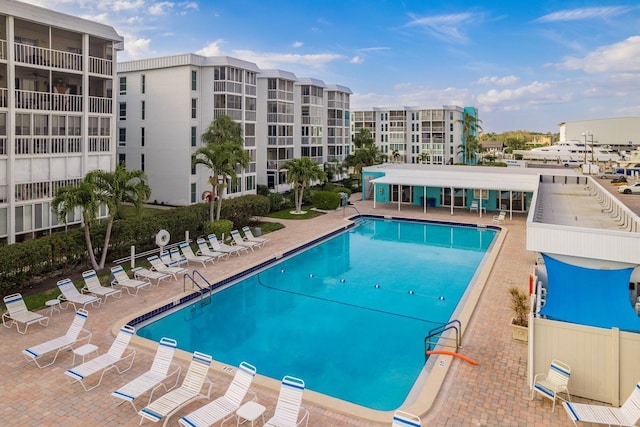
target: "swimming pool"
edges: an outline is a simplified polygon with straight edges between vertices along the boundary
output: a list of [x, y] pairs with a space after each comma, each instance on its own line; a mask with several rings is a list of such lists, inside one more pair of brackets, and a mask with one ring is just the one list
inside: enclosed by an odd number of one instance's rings
[[196, 302], [139, 328], [138, 335], [157, 341], [163, 336], [175, 338], [182, 350], [210, 353], [215, 359], [234, 366], [245, 360], [257, 366], [260, 374], [277, 379], [289, 374], [305, 379], [309, 389], [376, 410], [392, 410], [402, 405], [424, 365], [424, 338], [429, 330], [450, 320], [493, 240], [496, 231], [490, 229], [413, 221], [393, 221], [371, 218], [361, 224], [257, 272], [213, 294], [210, 303], [203, 306]]

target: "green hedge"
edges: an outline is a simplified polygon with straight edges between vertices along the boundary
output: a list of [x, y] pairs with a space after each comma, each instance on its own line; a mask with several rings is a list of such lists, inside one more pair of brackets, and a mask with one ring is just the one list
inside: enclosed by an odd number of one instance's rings
[[[65, 231], [59, 231], [37, 239], [0, 247], [0, 292], [4, 295], [22, 290], [36, 279], [55, 274], [63, 274], [80, 265], [88, 265], [88, 258], [83, 229], [75, 227]], [[130, 246], [135, 245], [137, 253], [156, 248], [155, 237], [158, 231], [165, 229], [171, 234], [171, 242], [184, 240], [185, 231], [189, 231], [189, 236], [194, 239], [204, 234], [204, 226], [209, 218], [209, 205], [204, 203], [168, 210], [157, 215], [121, 219], [114, 222], [109, 244], [108, 261], [130, 256]], [[250, 195], [237, 198], [223, 200], [221, 217], [230, 220], [237, 229], [249, 224], [252, 216], [265, 216], [270, 210], [270, 200], [264, 196]], [[98, 260], [102, 251], [106, 226], [106, 220], [91, 227], [92, 243]]]
[[332, 210], [337, 208], [340, 204], [341, 198], [339, 194], [335, 192], [331, 191], [313, 191], [313, 204], [316, 208], [324, 210]]

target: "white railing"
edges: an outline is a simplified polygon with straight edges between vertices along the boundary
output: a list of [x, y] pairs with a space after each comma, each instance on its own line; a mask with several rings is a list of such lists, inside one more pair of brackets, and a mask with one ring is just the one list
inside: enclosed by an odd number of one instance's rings
[[245, 94], [255, 96], [257, 92], [256, 86], [248, 85], [246, 85], [245, 88]]
[[328, 121], [328, 125], [331, 126], [343, 126], [344, 122], [344, 120], [342, 119], [329, 119]]
[[19, 43], [15, 43], [15, 61], [17, 62], [30, 64], [35, 65], [45, 66], [49, 65], [50, 59], [50, 50], [46, 48], [43, 48], [35, 46], [27, 45]]
[[110, 137], [89, 137], [89, 152], [106, 152], [110, 151]]
[[7, 44], [6, 40], [0, 40], [0, 59], [5, 60], [7, 59]]
[[82, 55], [80, 54], [56, 50], [50, 50], [50, 66], [53, 68], [70, 70], [77, 71], [82, 71]]
[[101, 97], [97, 97], [89, 96], [89, 112], [94, 113], [111, 114], [113, 109], [113, 100], [110, 98]]
[[89, 56], [89, 72], [94, 74], [98, 74], [108, 76], [112, 76], [112, 71], [113, 61], [111, 60], [100, 58]]
[[248, 121], [256, 121], [256, 112], [254, 111], [245, 111], [245, 120]]
[[4, 88], [0, 88], [0, 106], [1, 108], [5, 108], [8, 107], [8, 89]]
[[35, 91], [15, 90], [15, 108], [20, 109], [45, 110], [82, 112], [82, 96], [78, 95], [69, 95]]
[[7, 148], [7, 138], [6, 136], [2, 136], [1, 138], [0, 136], [0, 156], [4, 156], [8, 155]]

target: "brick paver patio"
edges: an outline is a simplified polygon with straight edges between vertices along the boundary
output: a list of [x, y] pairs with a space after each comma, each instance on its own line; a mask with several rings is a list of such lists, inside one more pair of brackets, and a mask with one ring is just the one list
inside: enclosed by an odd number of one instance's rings
[[[463, 339], [463, 353], [479, 361], [479, 366], [473, 366], [456, 359], [432, 408], [425, 414], [420, 414], [423, 426], [547, 426], [570, 425], [562, 407], [552, 413], [550, 400], [529, 400], [529, 389], [526, 383], [526, 345], [512, 340], [509, 324], [511, 316], [506, 288], [515, 283], [526, 289], [535, 256], [525, 250], [525, 214], [506, 220], [507, 237]], [[62, 354], [53, 366], [42, 369], [26, 362], [21, 353], [22, 349], [65, 333], [74, 313], [70, 309], [52, 315], [48, 328], [32, 325], [25, 337], [12, 329], [1, 328], [2, 348], [0, 370], [2, 401], [0, 412], [0, 425], [51, 426], [137, 426], [140, 419], [129, 404], [115, 407], [110, 392], [148, 369], [155, 351], [135, 345], [137, 353], [133, 368], [120, 376], [114, 371], [105, 375], [102, 385], [86, 393], [79, 384], [69, 384], [63, 372], [71, 366], [71, 353]], [[330, 213], [311, 220], [299, 221], [282, 221], [287, 228], [268, 234], [272, 241], [262, 250], [223, 261], [208, 269], [210, 276], [218, 279], [319, 236], [344, 224], [344, 217], [356, 213], [353, 209]], [[135, 297], [124, 294], [121, 300], [111, 301], [99, 309], [91, 308], [86, 328], [94, 333], [91, 342], [98, 345], [101, 354], [106, 352], [114, 337], [112, 330], [125, 317], [183, 293], [182, 280], [163, 284]], [[311, 412], [309, 426], [361, 426], [378, 425], [304, 401]], [[425, 217], [421, 209], [406, 207], [399, 214], [396, 206], [380, 205], [374, 210], [371, 202], [354, 201], [355, 206], [362, 213], [418, 217]], [[492, 213], [481, 218], [464, 210], [457, 210], [452, 218], [448, 209], [430, 208], [426, 218], [490, 224]], [[260, 403], [267, 407], [266, 417], [272, 415], [278, 391], [258, 385], [254, 387]], [[214, 382], [213, 398], [223, 394], [231, 380], [228, 374], [216, 367], [211, 369], [210, 377]], [[169, 425], [176, 425], [180, 416], [204, 404], [201, 400], [172, 416]], [[182, 360], [183, 373], [189, 363]]]

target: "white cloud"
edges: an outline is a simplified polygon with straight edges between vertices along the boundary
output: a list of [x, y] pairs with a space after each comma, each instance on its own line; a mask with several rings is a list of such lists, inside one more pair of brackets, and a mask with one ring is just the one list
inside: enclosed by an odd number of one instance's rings
[[630, 9], [626, 7], [615, 6], [613, 7], [594, 7], [586, 8], [568, 9], [555, 12], [548, 14], [536, 19], [535, 22], [561, 22], [593, 19], [608, 18], [626, 13]]
[[476, 99], [480, 105], [491, 106], [498, 106], [504, 104], [502, 108], [513, 108], [514, 104], [523, 104], [547, 102], [552, 102], [559, 97], [555, 92], [555, 85], [551, 83], [534, 81], [528, 85], [523, 86], [513, 89], [496, 90], [492, 89], [483, 94], [479, 94]]
[[440, 40], [452, 42], [467, 42], [467, 36], [461, 32], [461, 28], [466, 27], [477, 19], [477, 16], [469, 13], [461, 13], [459, 14], [439, 15], [420, 18], [412, 14], [408, 15], [413, 19], [404, 26], [409, 27], [419, 27], [423, 28]]
[[359, 56], [353, 56], [349, 61], [349, 63], [354, 64], [360, 64], [364, 62], [364, 59]]
[[121, 0], [117, 0], [112, 3], [110, 8], [114, 11], [121, 11], [132, 10], [140, 8], [144, 6], [144, 0], [137, 0], [131, 1]]
[[478, 80], [477, 83], [483, 85], [490, 85], [505, 86], [514, 84], [518, 82], [519, 78], [510, 74], [509, 76], [499, 77], [495, 76], [487, 77], [483, 77]]
[[147, 38], [137, 38], [131, 35], [125, 36], [125, 50], [122, 54], [125, 60], [132, 60], [151, 56], [152, 52], [150, 48], [151, 40]]
[[127, 17], [126, 21], [128, 24], [133, 25], [139, 25], [143, 23], [143, 21], [142, 17], [138, 16], [132, 16], [128, 18]]
[[109, 17], [107, 13], [101, 13], [103, 14], [91, 15], [80, 15], [81, 18], [92, 21], [104, 24], [109, 24]]
[[302, 65], [317, 69], [322, 67], [327, 64], [336, 61], [345, 59], [344, 55], [330, 53], [318, 54], [295, 54], [285, 53], [257, 52], [249, 50], [235, 50], [233, 56], [255, 63], [261, 68], [267, 69], [285, 67], [292, 64]]
[[211, 42], [206, 46], [194, 52], [199, 55], [206, 56], [222, 56], [223, 54], [220, 46], [225, 41], [222, 39], [218, 39], [212, 42]]
[[303, 46], [303, 42], [299, 41], [296, 41], [292, 43], [292, 47], [297, 48], [299, 48]]
[[640, 36], [632, 36], [625, 40], [608, 46], [601, 47], [593, 51], [582, 58], [572, 57], [566, 57], [563, 63], [558, 64], [558, 68], [572, 70], [582, 70], [589, 73], [620, 72], [629, 72], [636, 73], [640, 72]]
[[162, 15], [167, 14], [170, 9], [172, 9], [175, 5], [176, 4], [172, 2], [168, 2], [164, 1], [165, 2], [159, 2], [151, 5], [148, 9], [149, 13], [152, 15]]

